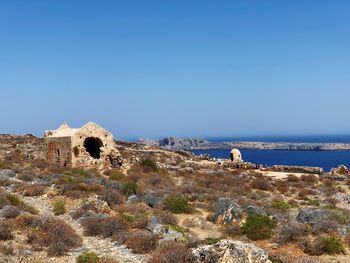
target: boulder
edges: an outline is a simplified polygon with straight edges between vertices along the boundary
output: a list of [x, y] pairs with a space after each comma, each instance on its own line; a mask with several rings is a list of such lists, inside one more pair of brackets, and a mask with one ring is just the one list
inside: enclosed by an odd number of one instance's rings
[[260, 208], [250, 205], [249, 205], [245, 207], [244, 210], [247, 213], [245, 214], [251, 215], [256, 214], [254, 215], [259, 215], [266, 216], [267, 215], [265, 211]]
[[2, 185], [9, 180], [10, 180], [10, 177], [6, 175], [1, 175], [0, 173], [0, 182]]
[[136, 204], [140, 202], [140, 198], [136, 195], [133, 195], [129, 196], [126, 202], [128, 204]]
[[152, 216], [149, 220], [148, 224], [146, 228], [146, 229], [151, 231], [153, 234], [158, 235], [161, 233], [163, 225], [161, 224], [157, 218], [158, 217]]
[[299, 212], [297, 216], [297, 221], [301, 222], [302, 223], [308, 223], [313, 224], [321, 220], [325, 219], [329, 217], [329, 213], [326, 210], [317, 208], [313, 208], [307, 207], [308, 208], [303, 208], [299, 210]]
[[154, 215], [150, 219], [146, 229], [152, 232], [152, 233], [161, 237], [160, 241], [179, 240], [180, 240], [184, 239], [184, 235], [182, 232], [176, 231], [176, 228], [171, 226], [160, 224], [158, 220]]
[[231, 263], [271, 263], [271, 261], [269, 260], [267, 252], [253, 244], [245, 243], [241, 241], [225, 240], [221, 240], [213, 245], [207, 245], [201, 246], [192, 250], [195, 260], [195, 262], [208, 263], [214, 262]]
[[234, 199], [230, 198], [219, 198], [219, 199], [216, 203], [214, 209], [214, 215], [213, 219], [214, 223], [221, 224], [231, 224], [233, 220], [241, 219], [242, 215], [242, 210], [241, 208]]
[[91, 195], [86, 201], [87, 206], [89, 204], [94, 205], [96, 208], [98, 213], [108, 213], [112, 210], [111, 209], [106, 201], [102, 200], [99, 196], [95, 195]]
[[15, 177], [16, 175], [15, 171], [14, 171], [10, 169], [0, 169], [0, 176]]
[[195, 216], [197, 217], [188, 218], [183, 221], [183, 224], [184, 226], [189, 228], [193, 227], [197, 227], [204, 228], [205, 224], [206, 226], [207, 220], [204, 218], [199, 216]]
[[161, 206], [163, 204], [164, 198], [162, 197], [158, 197], [151, 193], [147, 193], [144, 198], [144, 201], [148, 206], [153, 207]]

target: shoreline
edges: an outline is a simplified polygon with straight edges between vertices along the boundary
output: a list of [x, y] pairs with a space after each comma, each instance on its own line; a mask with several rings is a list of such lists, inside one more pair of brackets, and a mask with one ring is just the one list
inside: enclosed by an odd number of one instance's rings
[[215, 142], [206, 140], [198, 139], [180, 139], [171, 137], [160, 140], [154, 140], [142, 139], [140, 140], [143, 144], [162, 147], [167, 149], [180, 150], [229, 150], [233, 148], [248, 150], [277, 150], [300, 151], [350, 151], [350, 143], [302, 143], [280, 142], [257, 142], [237, 141]]

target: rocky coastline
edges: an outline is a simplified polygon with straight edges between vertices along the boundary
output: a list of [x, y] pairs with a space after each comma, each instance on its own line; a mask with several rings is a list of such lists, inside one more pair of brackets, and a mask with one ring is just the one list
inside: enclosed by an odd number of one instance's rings
[[350, 144], [344, 143], [302, 143], [280, 142], [257, 142], [237, 141], [217, 142], [209, 141], [204, 139], [188, 138], [182, 139], [173, 137], [170, 137], [159, 140], [140, 139], [141, 143], [151, 146], [155, 146], [162, 147], [167, 149], [180, 150], [223, 150], [235, 148], [241, 149], [264, 150], [279, 150], [302, 151], [325, 151], [346, 150], [350, 150]]

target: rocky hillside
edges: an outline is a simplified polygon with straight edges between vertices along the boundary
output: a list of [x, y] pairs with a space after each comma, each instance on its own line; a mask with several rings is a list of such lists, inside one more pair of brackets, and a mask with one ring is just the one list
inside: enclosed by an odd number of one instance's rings
[[140, 141], [146, 145], [150, 145], [162, 147], [169, 149], [186, 150], [209, 149], [230, 149], [234, 148], [243, 149], [273, 150], [288, 150], [319, 151], [342, 150], [350, 150], [350, 144], [338, 143], [298, 143], [276, 142], [237, 142], [233, 141], [223, 142], [214, 142], [202, 139], [180, 139], [171, 137], [160, 140], [155, 140], [141, 139]]
[[[139, 143], [117, 142], [117, 147], [123, 161], [120, 167], [99, 172], [82, 168], [69, 169], [49, 166], [41, 158], [45, 153], [41, 140], [34, 137], [12, 138], [17, 144], [15, 154], [4, 152], [0, 162], [0, 262], [48, 262], [109, 263], [121, 262], [180, 263], [192, 262], [285, 263], [348, 262], [350, 239], [350, 178], [346, 175], [313, 175], [301, 173], [270, 172], [237, 168], [229, 162], [217, 163], [210, 160], [202, 160], [189, 153]], [[32, 155], [26, 155], [30, 145], [39, 151]], [[8, 136], [4, 142], [0, 141], [0, 145], [8, 145]]]

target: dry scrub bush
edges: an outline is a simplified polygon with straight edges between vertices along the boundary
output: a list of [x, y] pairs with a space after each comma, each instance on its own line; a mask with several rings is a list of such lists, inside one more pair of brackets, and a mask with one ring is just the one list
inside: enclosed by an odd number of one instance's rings
[[124, 203], [125, 197], [125, 196], [120, 193], [116, 190], [112, 190], [108, 189], [103, 192], [102, 197], [101, 195], [102, 200], [106, 201], [109, 206], [113, 208], [113, 207], [118, 206]]
[[308, 195], [309, 193], [308, 189], [302, 188], [304, 189], [300, 189], [298, 193], [298, 198], [301, 199], [305, 199]]
[[308, 241], [309, 242], [305, 245], [304, 243], [304, 252], [305, 252], [311, 255], [318, 255], [327, 254], [331, 255], [344, 254], [346, 253], [344, 244], [343, 243], [340, 238], [339, 238], [335, 236], [323, 235], [318, 237], [312, 242]]
[[289, 174], [287, 178], [287, 181], [290, 182], [299, 182], [300, 180], [298, 176], [291, 174]]
[[0, 221], [0, 240], [8, 240], [13, 239], [13, 233], [12, 235], [13, 228], [12, 230], [13, 226], [12, 223], [10, 221], [3, 219], [1, 220]]
[[80, 236], [76, 233], [74, 229], [62, 220], [50, 218], [42, 218], [40, 228], [31, 238], [32, 243], [40, 245], [48, 248], [48, 254], [51, 256], [55, 256], [62, 255], [68, 252], [70, 249], [78, 247], [82, 244], [82, 240]]
[[127, 222], [123, 219], [119, 217], [96, 217], [93, 216], [85, 218], [82, 222], [82, 225], [84, 229], [84, 234], [88, 236], [103, 236], [104, 238], [114, 236], [112, 235], [118, 234], [119, 231], [127, 230], [128, 226]]
[[73, 210], [70, 214], [70, 216], [74, 219], [78, 219], [83, 216], [86, 212], [91, 211], [98, 212], [98, 210], [95, 205], [94, 203], [88, 203], [84, 204], [80, 207], [77, 209]]
[[26, 203], [24, 203], [20, 196], [11, 193], [7, 193], [6, 196], [7, 199], [10, 204], [20, 209], [21, 210], [29, 212], [33, 214], [38, 214], [38, 210], [35, 208], [31, 206]]
[[125, 175], [119, 170], [115, 169], [111, 170], [107, 171], [106, 170], [105, 175], [108, 176], [109, 180], [116, 181], [121, 181], [125, 179]]
[[45, 187], [38, 185], [28, 185], [23, 188], [23, 195], [26, 196], [39, 196], [43, 194], [44, 192]]
[[8, 207], [4, 207], [2, 213], [2, 217], [7, 218], [15, 218], [20, 214], [20, 210], [16, 207], [12, 206], [6, 206]]
[[144, 230], [136, 230], [130, 234], [130, 236], [126, 242], [125, 245], [129, 248], [135, 253], [148, 253], [153, 250], [154, 250], [157, 244], [157, 236], [153, 235], [150, 231]]
[[193, 262], [193, 258], [192, 254], [190, 250], [186, 245], [179, 242], [169, 241], [161, 244], [154, 252], [151, 257], [148, 263], [188, 263]]
[[12, 243], [7, 243], [3, 242], [1, 243], [0, 244], [0, 253], [2, 253], [2, 254], [7, 256], [12, 255], [14, 255], [14, 249]]
[[241, 229], [238, 225], [234, 224], [230, 224], [232, 225], [226, 225], [223, 230], [223, 234], [226, 236], [231, 237], [236, 237], [241, 235], [242, 234], [242, 230]]
[[251, 184], [252, 188], [261, 190], [266, 191], [272, 191], [273, 189], [269, 180], [265, 178], [254, 178]]
[[311, 230], [312, 234], [316, 235], [325, 234], [323, 233], [330, 234], [336, 234], [339, 226], [339, 224], [335, 221], [327, 219], [325, 219], [317, 221], [317, 223], [313, 224]]
[[178, 220], [176, 216], [175, 216], [171, 213], [167, 211], [158, 210], [155, 215], [157, 219], [158, 219], [161, 224], [168, 225], [176, 225], [178, 224]]
[[283, 194], [284, 194], [288, 193], [289, 189], [289, 185], [288, 181], [278, 180], [276, 182], [276, 187], [279, 192]]
[[81, 183], [79, 184], [78, 185], [78, 189], [83, 192], [93, 192], [98, 193], [102, 192], [104, 188], [103, 186], [99, 184], [89, 183]]
[[310, 185], [314, 185], [314, 184], [318, 183], [319, 180], [317, 176], [311, 174], [309, 175], [302, 175], [300, 179], [302, 179], [300, 180]]
[[0, 209], [4, 207], [6, 205], [10, 204], [10, 203], [7, 198], [6, 195], [6, 194], [0, 187]]
[[25, 181], [33, 181], [35, 176], [34, 175], [34, 171], [33, 171], [30, 169], [26, 169], [22, 171], [17, 175], [18, 180], [19, 179]]
[[21, 230], [25, 230], [29, 228], [34, 228], [40, 226], [41, 222], [40, 217], [38, 216], [27, 213], [23, 213], [16, 218], [15, 223], [16, 228], [20, 229]]
[[148, 215], [150, 214], [150, 210], [151, 210], [148, 206], [143, 203], [138, 203], [140, 204], [129, 204], [121, 206], [114, 210], [116, 211], [120, 214], [128, 221], [132, 228], [137, 228], [141, 229], [146, 228], [146, 227], [148, 223]]
[[287, 243], [299, 241], [302, 237], [304, 237], [308, 235], [308, 229], [305, 225], [290, 221], [283, 225], [279, 233], [279, 235], [276, 241], [281, 244], [285, 244]]

